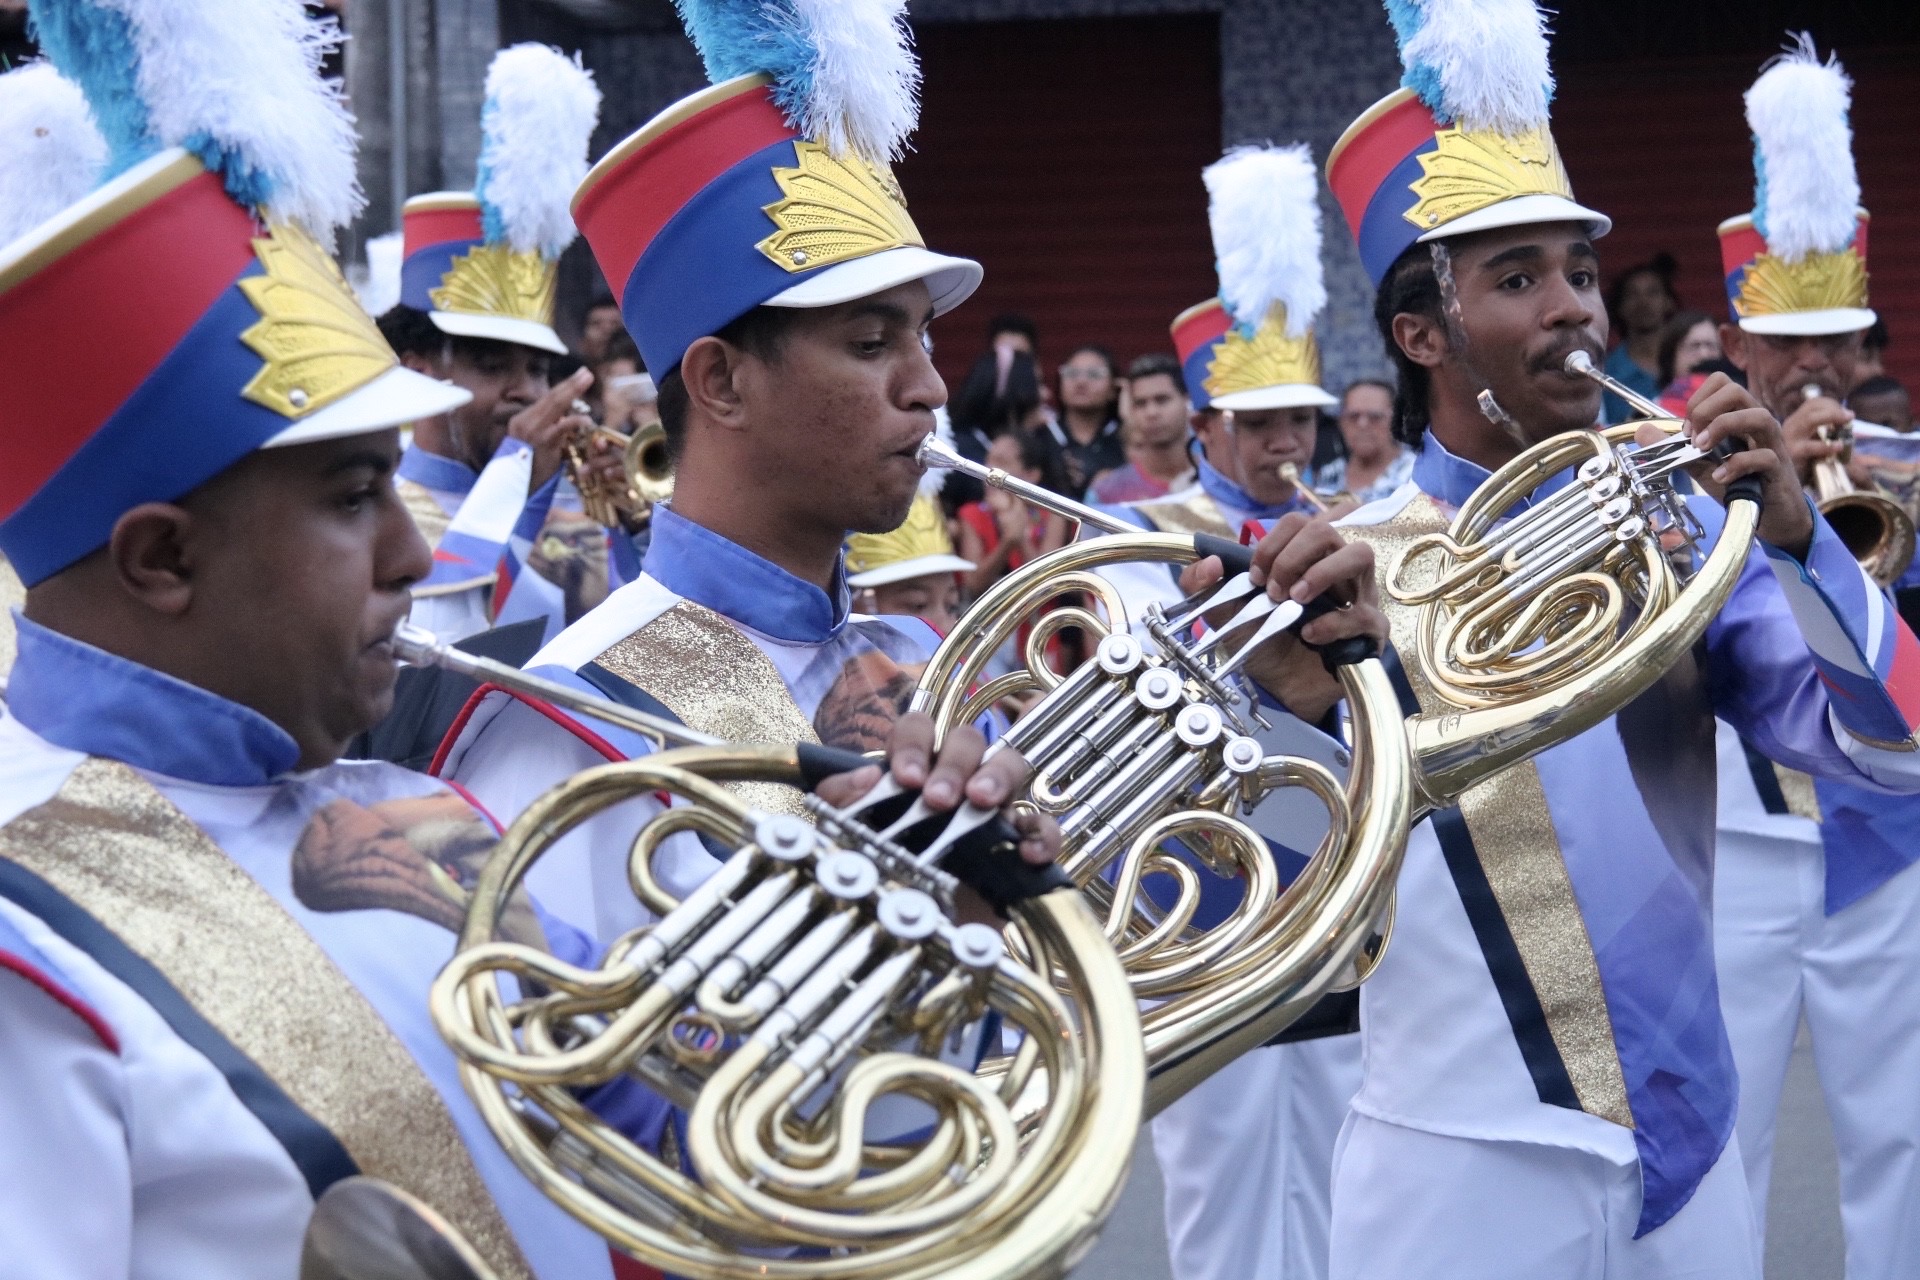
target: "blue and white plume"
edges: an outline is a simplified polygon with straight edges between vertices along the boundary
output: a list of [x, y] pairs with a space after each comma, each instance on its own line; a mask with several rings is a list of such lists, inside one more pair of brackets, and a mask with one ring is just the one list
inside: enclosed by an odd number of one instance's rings
[[898, 161], [917, 120], [920, 76], [905, 19], [906, 0], [675, 0], [684, 23], [714, 83], [745, 74], [765, 73], [774, 80], [774, 100], [795, 130], [824, 144], [837, 157], [851, 150], [875, 161]]
[[36, 61], [0, 76], [0, 245], [8, 244], [88, 194], [98, 183], [107, 162], [107, 148], [81, 91], [46, 62]]
[[487, 73], [482, 118], [482, 141], [475, 192], [481, 206], [487, 242], [504, 242], [515, 252], [537, 252], [549, 259], [558, 257], [577, 235], [568, 201], [588, 171], [588, 151], [601, 103], [600, 90], [578, 60], [542, 44], [526, 43], [497, 52]]
[[229, 192], [241, 205], [262, 210], [268, 222], [296, 222], [324, 242], [364, 204], [355, 174], [356, 133], [338, 84], [321, 77], [322, 62], [341, 37], [336, 25], [313, 21], [299, 0], [35, 0], [30, 13], [34, 33], [54, 66], [83, 89], [110, 150], [109, 178], [170, 146], [185, 147], [221, 176]]
[[1287, 147], [1236, 147], [1202, 172], [1209, 195], [1209, 219], [1223, 301], [1236, 322], [1251, 329], [1259, 326], [1277, 302], [1285, 307], [1287, 336], [1297, 338], [1308, 333], [1327, 300], [1321, 260], [1322, 237], [1318, 171], [1305, 143]]
[[362, 306], [370, 316], [380, 316], [400, 302], [403, 285], [404, 237], [403, 232], [390, 232], [367, 241], [364, 247], [365, 264], [364, 275], [356, 285], [356, 293]]
[[1457, 124], [1467, 131], [1491, 131], [1513, 136], [1547, 124], [1554, 84], [1549, 62], [1546, 16], [1532, 0], [1385, 0], [1406, 72], [1402, 83], [1415, 92], [1441, 122]]
[[1746, 117], [1755, 140], [1756, 198], [1754, 220], [1771, 253], [1793, 264], [1812, 254], [1840, 252], [1854, 241], [1861, 193], [1853, 155], [1849, 117], [1851, 82], [1836, 59], [1821, 60], [1809, 35], [1802, 33], [1787, 51], [1772, 61], [1745, 95]]

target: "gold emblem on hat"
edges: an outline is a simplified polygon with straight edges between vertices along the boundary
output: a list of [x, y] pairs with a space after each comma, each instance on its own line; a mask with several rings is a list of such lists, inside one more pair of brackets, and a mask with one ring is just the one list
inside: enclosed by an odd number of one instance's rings
[[778, 229], [755, 247], [790, 274], [806, 271], [905, 246], [924, 247], [924, 242], [906, 209], [903, 194], [891, 173], [854, 154], [836, 159], [823, 144], [804, 140], [795, 142], [796, 167], [776, 167], [771, 171], [785, 198], [763, 208]]
[[264, 274], [242, 278], [238, 285], [261, 318], [239, 336], [266, 363], [240, 392], [246, 398], [288, 418], [299, 419], [347, 396], [399, 364], [397, 357], [359, 303], [333, 260], [309, 234], [292, 224], [280, 224], [252, 243]]
[[1834, 253], [1812, 253], [1795, 264], [1771, 254], [1761, 253], [1747, 268], [1734, 306], [1740, 318], [1827, 310], [1865, 308], [1868, 303], [1868, 274], [1863, 261], [1853, 247]]
[[1410, 184], [1419, 201], [1402, 216], [1425, 232], [1510, 198], [1531, 195], [1553, 195], [1572, 200], [1571, 185], [1548, 126], [1543, 125], [1521, 134], [1507, 135], [1489, 130], [1466, 132], [1454, 126], [1436, 132], [1437, 150], [1418, 156], [1424, 175]]
[[430, 291], [429, 298], [436, 311], [522, 320], [542, 325], [551, 324], [557, 287], [557, 261], [549, 261], [537, 252], [517, 252], [502, 244], [476, 246], [454, 259], [440, 286]]
[[1285, 308], [1277, 303], [1250, 338], [1237, 327], [1230, 328], [1215, 350], [1204, 383], [1209, 397], [1216, 399], [1234, 393], [1284, 385], [1319, 385], [1320, 359], [1317, 344], [1311, 331], [1297, 338], [1287, 335]]
[[852, 535], [846, 543], [846, 569], [849, 575], [858, 575], [889, 566], [930, 557], [955, 554], [939, 505], [929, 495], [921, 494], [915, 498], [904, 522], [895, 530], [885, 533], [864, 533]]

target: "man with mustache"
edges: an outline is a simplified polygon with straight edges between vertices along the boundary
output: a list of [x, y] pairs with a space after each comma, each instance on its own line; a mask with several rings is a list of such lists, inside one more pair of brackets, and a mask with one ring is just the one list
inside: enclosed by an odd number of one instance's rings
[[[1758, 1248], [1733, 1128], [1738, 1085], [1718, 1002], [1712, 950], [1713, 714], [1741, 726], [1774, 757], [1812, 772], [1915, 789], [1912, 745], [1920, 704], [1901, 665], [1920, 649], [1800, 491], [1779, 424], [1748, 392], [1712, 378], [1689, 404], [1686, 429], [1703, 449], [1731, 439], [1746, 450], [1697, 469], [1699, 489], [1717, 499], [1735, 477], [1755, 476], [1764, 494], [1757, 542], [1730, 600], [1693, 651], [1619, 715], [1477, 786], [1411, 834], [1391, 946], [1361, 996], [1365, 1070], [1334, 1160], [1332, 1276], [1610, 1279], [1641, 1276], [1759, 1277]], [[1569, 351], [1603, 352], [1606, 327], [1594, 241], [1610, 224], [1575, 201], [1548, 130], [1544, 20], [1529, 0], [1459, 10], [1397, 10], [1408, 85], [1364, 114], [1331, 153], [1328, 175], [1377, 288], [1376, 319], [1399, 368], [1396, 436], [1420, 451], [1411, 488], [1348, 518], [1348, 534], [1374, 542], [1383, 564], [1410, 538], [1441, 529], [1491, 472], [1537, 441], [1593, 426], [1601, 390], [1560, 370]], [[1399, 660], [1416, 680], [1411, 610], [1388, 604]], [[1255, 566], [1283, 552], [1305, 523], [1289, 516], [1262, 540]], [[1723, 519], [1715, 501], [1691, 504], [1711, 540]]]
[[[1908, 1083], [1920, 1066], [1920, 1009], [1910, 997], [1920, 964], [1919, 799], [1776, 768], [1754, 743], [1721, 725], [1715, 939], [1730, 1041], [1740, 1077], [1739, 1135], [1760, 1239], [1764, 1234], [1777, 1112], [1794, 1045], [1804, 1018], [1837, 1146], [1847, 1275], [1855, 1280], [1889, 1280], [1908, 1271], [1920, 1247], [1920, 1227], [1911, 1210], [1920, 1192], [1920, 1169], [1908, 1156], [1920, 1134], [1920, 1111]], [[1820, 59], [1810, 40], [1768, 65], [1745, 98], [1761, 173], [1756, 210], [1719, 227], [1731, 316], [1720, 328], [1722, 345], [1760, 403], [1781, 419], [1803, 469], [1833, 453], [1854, 423], [1848, 394], [1856, 385], [1864, 335], [1875, 319], [1867, 294], [1867, 219], [1849, 145], [1850, 83], [1838, 62]]]

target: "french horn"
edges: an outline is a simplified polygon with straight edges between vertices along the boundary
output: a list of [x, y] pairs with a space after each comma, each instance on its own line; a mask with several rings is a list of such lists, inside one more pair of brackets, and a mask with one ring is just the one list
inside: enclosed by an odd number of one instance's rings
[[[658, 717], [439, 644], [404, 627], [395, 648], [405, 661], [435, 665], [613, 722], [648, 737], [659, 752], [586, 771], [542, 796], [508, 830], [475, 884], [455, 955], [432, 988], [431, 1013], [487, 1126], [540, 1191], [622, 1251], [688, 1280], [1061, 1276], [1087, 1249], [1123, 1183], [1142, 1113], [1145, 1068], [1138, 1014], [1123, 971], [1081, 896], [1053, 869], [1027, 866], [998, 814], [967, 807], [938, 816], [887, 779], [854, 806], [839, 810], [806, 792], [823, 777], [867, 761], [814, 745], [725, 744]], [[628, 867], [631, 889], [658, 921], [619, 938], [595, 967], [572, 966], [537, 948], [498, 939], [499, 922], [529, 870], [576, 825], [630, 798], [666, 795], [676, 801], [636, 832]], [[685, 1112], [684, 1146], [651, 1152], [598, 1119], [582, 1095], [630, 1076]], [[699, 837], [723, 864], [683, 900], [653, 874], [653, 855], [674, 837]], [[1007, 913], [1032, 948], [1024, 965], [1008, 955], [999, 930], [955, 917], [962, 882]], [[1019, 1049], [993, 1078], [976, 1076], [970, 1051], [988, 1014], [1019, 1033]]]
[[[1239, 673], [1256, 646], [1304, 619], [1299, 605], [1272, 605], [1245, 574], [1246, 551], [1216, 539], [1152, 533], [962, 458], [929, 437], [922, 461], [959, 470], [1108, 533], [1035, 559], [994, 585], [970, 607], [928, 665], [912, 700], [944, 732], [1012, 693], [1040, 696], [1001, 741], [1034, 766], [1027, 800], [1059, 818], [1066, 840], [1060, 863], [1096, 906], [1143, 1002], [1152, 1110], [1165, 1105], [1237, 1053], [1280, 1030], [1322, 992], [1366, 977], [1379, 952], [1363, 953], [1371, 935], [1390, 933], [1392, 889], [1411, 822], [1452, 803], [1471, 786], [1605, 720], [1654, 683], [1699, 637], [1737, 584], [1758, 521], [1758, 483], [1733, 485], [1723, 532], [1709, 553], [1673, 477], [1702, 456], [1666, 419], [1660, 443], [1636, 446], [1633, 427], [1561, 435], [1527, 449], [1483, 483], [1443, 532], [1416, 538], [1384, 568], [1386, 591], [1411, 621], [1413, 706], [1405, 706], [1379, 660], [1354, 651], [1329, 656], [1346, 692], [1353, 760], [1344, 784], [1314, 762], [1267, 749], [1255, 733], [1259, 705]], [[1182, 564], [1220, 554], [1231, 576], [1216, 592], [1135, 618], [1098, 568], [1131, 560]], [[1267, 843], [1244, 819], [1281, 788], [1304, 788], [1327, 810], [1327, 833], [1298, 879], [1283, 888]], [[1242, 876], [1247, 887], [1237, 909], [1209, 930], [1192, 928], [1200, 891], [1194, 874], [1168, 846], [1175, 839], [1221, 874]], [[1095, 657], [1062, 677], [1046, 665], [1045, 642], [1062, 626], [1082, 627], [1095, 641]], [[988, 660], [1025, 625], [1024, 666], [983, 682]], [[1164, 908], [1139, 890], [1157, 872], [1178, 884], [1178, 900]], [[1187, 628], [1224, 606], [1241, 610], [1200, 638]], [[1539, 486], [1570, 470], [1570, 483], [1545, 500], [1528, 505]]]

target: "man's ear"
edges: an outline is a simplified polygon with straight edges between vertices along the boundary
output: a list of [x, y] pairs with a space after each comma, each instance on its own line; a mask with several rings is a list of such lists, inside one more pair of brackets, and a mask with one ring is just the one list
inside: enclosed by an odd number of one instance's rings
[[116, 580], [129, 595], [156, 612], [177, 616], [185, 612], [191, 601], [193, 586], [193, 567], [187, 545], [194, 516], [179, 505], [148, 502], [129, 510], [116, 521], [107, 549]]
[[1722, 321], [1717, 327], [1723, 354], [1728, 361], [1744, 372], [1748, 370], [1748, 360], [1747, 333], [1736, 324]]
[[745, 407], [741, 381], [742, 365], [746, 354], [719, 338], [708, 336], [695, 340], [682, 358], [680, 369], [691, 409], [720, 426], [736, 430], [745, 426]]
[[442, 371], [438, 366], [438, 362], [430, 359], [416, 352], [409, 351], [399, 353], [400, 362], [405, 368], [424, 375], [437, 378], [442, 377]]
[[1392, 322], [1393, 340], [1405, 356], [1415, 364], [1429, 369], [1436, 368], [1444, 362], [1451, 348], [1445, 326], [1440, 320], [1414, 313], [1402, 312], [1395, 315]]

